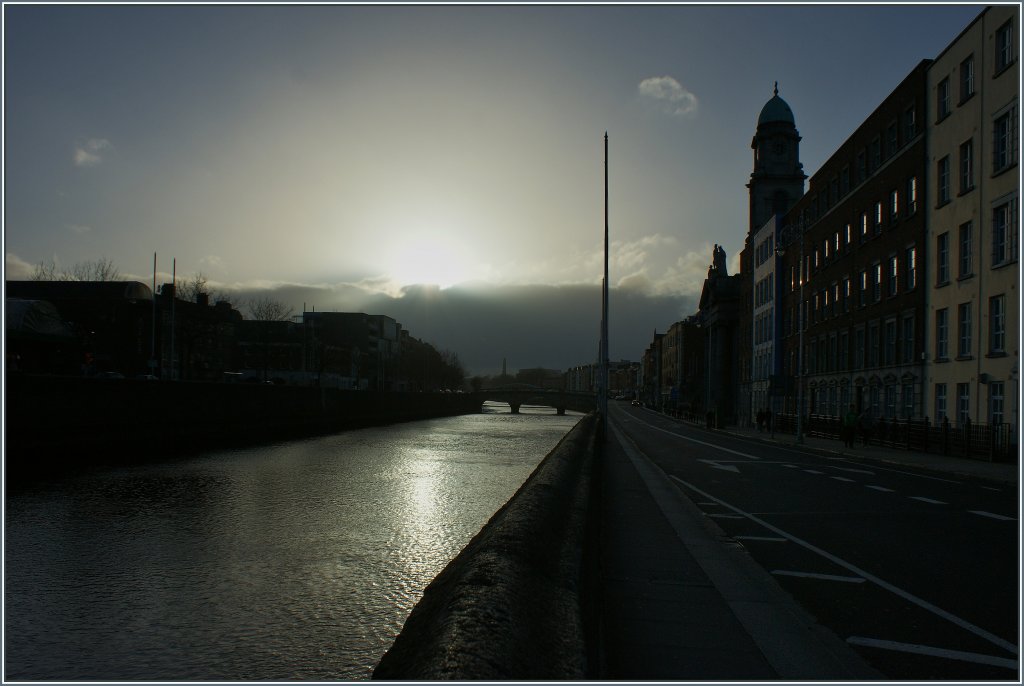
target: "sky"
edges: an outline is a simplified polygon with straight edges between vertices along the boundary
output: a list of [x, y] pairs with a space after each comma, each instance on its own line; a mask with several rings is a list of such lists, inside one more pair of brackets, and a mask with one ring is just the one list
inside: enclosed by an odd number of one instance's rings
[[5, 278], [26, 278], [42, 260], [61, 266], [109, 258], [125, 277], [152, 283], [154, 251], [158, 255], [157, 282], [169, 281], [173, 259], [179, 277], [201, 273], [236, 302], [267, 293], [296, 309], [364, 311], [395, 317], [415, 336], [457, 353], [471, 374], [539, 366], [561, 369], [597, 359], [604, 222], [604, 134], [609, 135], [610, 356], [638, 361], [654, 334], [695, 311], [714, 243], [724, 245], [733, 274], [749, 223], [747, 190], [757, 116], [777, 86], [795, 114], [805, 172], [811, 176], [921, 60], [935, 57], [982, 11], [982, 5], [366, 6], [4, 5], [4, 208]]

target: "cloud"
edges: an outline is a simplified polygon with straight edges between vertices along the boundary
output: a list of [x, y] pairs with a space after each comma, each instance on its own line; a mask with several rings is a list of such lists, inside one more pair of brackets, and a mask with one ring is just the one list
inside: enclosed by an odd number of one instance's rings
[[90, 167], [99, 165], [103, 160], [102, 153], [113, 147], [109, 140], [101, 138], [91, 138], [84, 141], [78, 142], [75, 146], [73, 157], [74, 166], [85, 167]]
[[677, 80], [670, 76], [661, 76], [644, 79], [638, 86], [639, 93], [643, 96], [659, 102], [664, 110], [671, 115], [683, 117], [695, 115], [698, 107], [698, 100], [696, 96], [684, 88]]
[[7, 252], [5, 255], [5, 260], [4, 275], [6, 280], [29, 280], [34, 272], [35, 266], [27, 262], [13, 253]]

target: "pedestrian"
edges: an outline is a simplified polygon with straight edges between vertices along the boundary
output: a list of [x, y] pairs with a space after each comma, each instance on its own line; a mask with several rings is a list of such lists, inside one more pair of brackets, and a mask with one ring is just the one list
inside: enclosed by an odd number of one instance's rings
[[855, 406], [851, 404], [848, 411], [844, 416], [842, 430], [844, 443], [847, 448], [854, 448], [855, 434], [858, 421], [858, 416], [855, 410]]
[[772, 431], [772, 413], [770, 409], [765, 409], [765, 420], [766, 430], [770, 432]]

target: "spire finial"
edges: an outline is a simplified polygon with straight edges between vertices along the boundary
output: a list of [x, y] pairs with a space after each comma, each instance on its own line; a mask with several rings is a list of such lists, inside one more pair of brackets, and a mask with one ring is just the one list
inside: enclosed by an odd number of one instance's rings
[[778, 96], [778, 83], [779, 82], [775, 81], [774, 86], [774, 95], [777, 96]]

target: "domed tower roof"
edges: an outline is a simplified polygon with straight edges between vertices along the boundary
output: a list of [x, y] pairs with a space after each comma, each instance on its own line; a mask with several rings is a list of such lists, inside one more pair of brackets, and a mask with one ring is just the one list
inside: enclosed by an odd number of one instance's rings
[[790, 107], [783, 99], [778, 96], [778, 86], [775, 82], [774, 96], [764, 105], [758, 118], [758, 126], [769, 123], [787, 123], [795, 126], [795, 119], [792, 111]]

